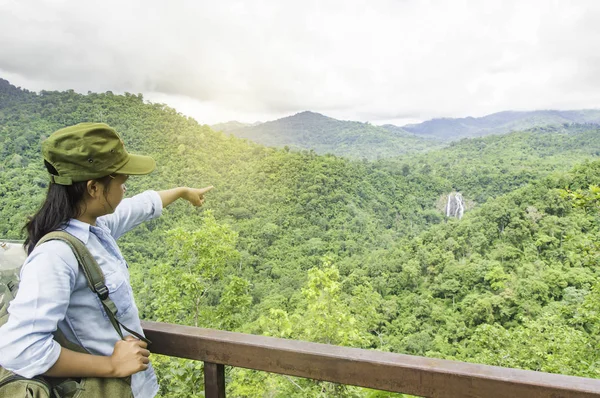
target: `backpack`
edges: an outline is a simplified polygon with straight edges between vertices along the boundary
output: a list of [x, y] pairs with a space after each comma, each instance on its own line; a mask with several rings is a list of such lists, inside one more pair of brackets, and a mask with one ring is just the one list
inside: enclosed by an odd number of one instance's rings
[[[130, 382], [132, 378], [58, 378], [43, 376], [37, 376], [31, 379], [27, 379], [0, 367], [0, 397], [47, 398], [90, 398], [119, 397], [133, 398]], [[136, 337], [150, 344], [150, 340], [122, 325], [116, 317], [117, 310], [115, 305], [110, 298], [101, 269], [89, 251], [81, 241], [66, 232], [55, 231], [47, 234], [38, 242], [36, 246], [50, 240], [60, 240], [68, 244], [73, 251], [92, 291], [97, 294], [112, 325], [118, 334], [123, 339], [121, 327]], [[17, 295], [19, 280], [19, 269], [12, 270], [0, 270], [0, 326], [7, 322], [8, 318], [7, 310], [10, 302]], [[67, 340], [61, 331], [57, 330], [54, 334], [54, 338], [61, 346], [77, 352], [88, 353], [84, 348]]]

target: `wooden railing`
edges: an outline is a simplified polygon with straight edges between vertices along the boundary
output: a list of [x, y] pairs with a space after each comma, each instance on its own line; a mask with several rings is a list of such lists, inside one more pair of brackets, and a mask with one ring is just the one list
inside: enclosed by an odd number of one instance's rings
[[205, 394], [207, 398], [225, 398], [225, 365], [251, 369], [394, 392], [406, 393], [424, 397], [512, 398], [520, 397], [531, 398], [577, 398], [600, 397], [600, 380], [452, 361], [291, 340], [153, 322], [143, 322], [145, 334], [152, 342], [151, 351], [158, 354], [204, 361], [205, 376]]

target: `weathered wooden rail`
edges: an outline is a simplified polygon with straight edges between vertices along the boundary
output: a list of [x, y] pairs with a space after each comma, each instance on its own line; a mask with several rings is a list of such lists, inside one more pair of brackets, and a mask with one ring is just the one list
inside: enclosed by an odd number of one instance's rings
[[600, 380], [436, 359], [299, 341], [153, 322], [143, 322], [145, 333], [152, 342], [151, 351], [158, 354], [205, 361], [205, 393], [207, 398], [225, 398], [224, 365], [232, 366], [382, 390], [411, 394], [425, 397], [512, 398], [576, 398], [600, 397]]

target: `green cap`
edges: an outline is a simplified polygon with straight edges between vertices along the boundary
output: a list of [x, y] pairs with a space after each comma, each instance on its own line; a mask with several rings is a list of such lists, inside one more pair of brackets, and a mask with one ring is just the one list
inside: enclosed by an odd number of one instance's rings
[[42, 143], [42, 152], [44, 159], [56, 169], [58, 176], [51, 176], [52, 182], [62, 185], [70, 185], [74, 182], [85, 181], [100, 178], [114, 173], [132, 175], [140, 175], [147, 174], [153, 171], [156, 165], [153, 158], [146, 156], [129, 154], [126, 150], [123, 142], [114, 129], [103, 123], [82, 123], [58, 130]]

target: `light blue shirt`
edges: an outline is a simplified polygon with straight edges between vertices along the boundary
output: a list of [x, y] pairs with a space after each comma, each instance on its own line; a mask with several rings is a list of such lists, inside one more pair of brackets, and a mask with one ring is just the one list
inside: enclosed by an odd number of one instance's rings
[[[92, 354], [108, 356], [112, 354], [115, 344], [120, 338], [110, 322], [97, 296], [88, 286], [85, 276], [69, 246], [62, 241], [49, 241], [38, 246], [28, 257], [21, 270], [21, 279], [17, 295], [10, 305], [8, 322], [0, 328], [0, 365], [20, 375], [28, 378], [45, 373], [58, 359], [61, 348], [51, 335], [58, 327], [69, 340], [83, 347]], [[157, 192], [147, 191], [131, 198], [122, 200], [114, 213], [98, 218], [95, 227], [72, 218], [67, 225], [66, 231], [81, 240], [89, 250], [103, 271], [110, 297], [118, 309], [117, 318], [130, 329], [143, 333], [129, 278], [128, 266], [116, 243], [116, 239], [141, 223], [162, 215], [162, 202]], [[147, 370], [134, 374], [131, 379], [133, 393], [136, 398], [154, 397], [158, 391], [158, 383], [153, 369], [150, 365]]]

